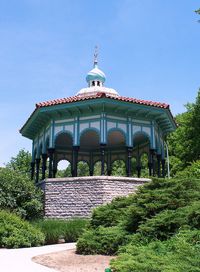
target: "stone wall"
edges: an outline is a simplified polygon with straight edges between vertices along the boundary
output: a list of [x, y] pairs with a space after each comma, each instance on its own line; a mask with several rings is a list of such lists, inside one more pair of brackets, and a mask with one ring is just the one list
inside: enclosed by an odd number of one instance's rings
[[150, 181], [150, 179], [118, 177], [110, 176], [95, 176], [91, 177], [59, 178], [47, 179], [40, 185], [44, 188], [45, 194], [45, 218], [63, 218], [84, 217], [90, 217], [92, 209], [102, 204], [110, 202], [114, 198], [120, 196], [125, 196], [136, 191], [138, 187], [146, 182]]

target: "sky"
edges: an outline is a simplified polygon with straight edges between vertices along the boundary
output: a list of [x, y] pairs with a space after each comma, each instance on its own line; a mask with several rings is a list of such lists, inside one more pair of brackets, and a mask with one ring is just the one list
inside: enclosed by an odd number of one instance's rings
[[168, 103], [174, 115], [185, 111], [184, 105], [188, 102], [194, 102], [200, 85], [200, 25], [198, 21], [200, 17], [194, 11], [200, 7], [200, 2], [196, 0], [105, 0], [98, 1], [90, 0], [0, 0], [0, 122], [1, 126], [0, 135], [0, 167], [5, 164], [23, 148], [31, 152], [31, 141], [21, 136], [19, 130], [35, 108], [35, 103], [52, 99], [73, 96], [82, 88], [87, 86], [85, 79], [87, 72], [92, 69], [95, 44], [99, 49], [99, 66], [106, 74], [106, 86], [116, 89], [120, 95]]

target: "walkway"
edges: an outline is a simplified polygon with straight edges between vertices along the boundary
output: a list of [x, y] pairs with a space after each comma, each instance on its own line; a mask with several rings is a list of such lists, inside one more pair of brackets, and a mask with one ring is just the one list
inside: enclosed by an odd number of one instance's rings
[[75, 243], [65, 243], [67, 244], [50, 245], [46, 246], [29, 248], [15, 249], [0, 249], [0, 271], [3, 272], [55, 272], [56, 270], [34, 263], [31, 259], [33, 257], [39, 255], [48, 253], [61, 251], [69, 249], [74, 249], [75, 247]]

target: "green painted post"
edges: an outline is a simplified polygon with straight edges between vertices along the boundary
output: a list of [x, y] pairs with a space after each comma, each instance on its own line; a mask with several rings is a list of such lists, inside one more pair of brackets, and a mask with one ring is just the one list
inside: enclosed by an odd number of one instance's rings
[[110, 268], [106, 268], [105, 271], [106, 272], [111, 272], [111, 269]]

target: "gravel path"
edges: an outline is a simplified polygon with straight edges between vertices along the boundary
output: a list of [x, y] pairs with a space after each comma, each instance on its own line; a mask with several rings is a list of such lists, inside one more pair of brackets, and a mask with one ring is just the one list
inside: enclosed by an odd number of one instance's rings
[[114, 257], [99, 255], [85, 255], [87, 256], [75, 254], [75, 250], [74, 249], [72, 250], [67, 250], [59, 252], [41, 255], [36, 257], [32, 258], [32, 260], [40, 264], [42, 264], [51, 268], [53, 268], [61, 272], [104, 272], [105, 268], [109, 267], [109, 263], [112, 258], [114, 258]]

